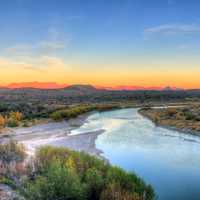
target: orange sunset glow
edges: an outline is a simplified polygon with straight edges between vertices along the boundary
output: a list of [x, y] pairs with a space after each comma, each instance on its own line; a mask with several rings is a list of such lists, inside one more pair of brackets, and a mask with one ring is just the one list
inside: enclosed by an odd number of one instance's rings
[[[176, 20], [176, 12], [169, 15], [166, 13], [165, 18], [161, 13], [158, 17], [152, 10], [152, 15], [145, 14], [145, 20], [141, 20], [144, 16], [139, 13], [133, 13], [127, 3], [109, 4], [107, 11], [104, 6], [97, 3], [91, 4], [81, 5], [77, 11], [72, 8], [67, 13], [59, 9], [55, 11], [53, 6], [46, 10], [42, 7], [38, 10], [34, 10], [31, 5], [14, 9], [11, 18], [8, 11], [1, 19], [8, 19], [1, 22], [4, 27], [0, 37], [1, 43], [0, 47], [1, 51], [0, 58], [0, 87], [12, 87], [62, 88], [67, 85], [76, 84], [90, 84], [98, 87], [127, 88], [158, 88], [169, 87], [189, 89], [196, 88], [200, 88], [200, 61], [199, 57], [200, 51], [199, 45], [200, 24], [188, 13], [187, 18], [180, 10], [180, 20]], [[141, 12], [149, 7], [147, 6], [142, 9], [137, 7], [140, 3], [133, 3], [132, 9], [137, 11], [141, 9]], [[165, 6], [171, 6], [176, 4], [171, 2]], [[98, 10], [98, 5], [103, 9]], [[41, 14], [40, 18], [37, 14]]]

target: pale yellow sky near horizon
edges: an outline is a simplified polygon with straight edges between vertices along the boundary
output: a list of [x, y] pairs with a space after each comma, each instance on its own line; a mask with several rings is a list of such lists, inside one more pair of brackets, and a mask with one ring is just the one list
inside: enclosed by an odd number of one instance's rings
[[200, 51], [200, 22], [199, 13], [200, 5], [197, 0], [193, 2], [186, 1], [178, 3], [176, 0], [166, 1], [130, 1], [60, 1], [52, 0], [47, 2], [43, 1], [12, 0], [10, 4], [9, 1], [2, 1], [0, 8], [0, 23], [1, 27], [0, 40], [0, 87], [11, 83], [34, 82], [55, 82], [65, 84], [91, 84], [97, 86], [133, 86], [156, 87], [164, 87], [168, 86], [182, 88], [200, 88], [200, 61], [199, 57]]
[[199, 77], [200, 73], [200, 69], [197, 68], [195, 63], [192, 67], [187, 67], [188, 63], [184, 64], [178, 63], [173, 67], [173, 63], [165, 63], [164, 67], [159, 67], [159, 63], [156, 64], [154, 63], [149, 64], [149, 67], [146, 67], [147, 63], [142, 62], [133, 64], [128, 66], [121, 64], [115, 67], [115, 63], [108, 67], [99, 65], [94, 67], [82, 66], [75, 66], [68, 64], [63, 60], [57, 57], [42, 56], [44, 57], [39, 58], [37, 62], [24, 62], [24, 63], [5, 58], [0, 58], [0, 85], [6, 85], [10, 83], [33, 82], [33, 81], [44, 82], [53, 82], [71, 84], [89, 84], [101, 86], [108, 86], [129, 85], [149, 87], [155, 86], [162, 87], [168, 86], [186, 88], [200, 88], [200, 81]]

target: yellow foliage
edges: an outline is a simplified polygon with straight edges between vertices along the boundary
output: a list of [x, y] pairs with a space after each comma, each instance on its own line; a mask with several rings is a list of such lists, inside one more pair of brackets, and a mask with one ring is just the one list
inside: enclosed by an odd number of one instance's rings
[[21, 121], [23, 117], [23, 114], [22, 113], [17, 111], [18, 112], [12, 112], [14, 111], [10, 112], [9, 117], [10, 115], [10, 118], [14, 120]]
[[75, 171], [76, 167], [76, 165], [72, 157], [69, 157], [66, 162], [66, 166], [72, 171]]
[[4, 127], [6, 124], [6, 120], [1, 114], [0, 116], [0, 127]]

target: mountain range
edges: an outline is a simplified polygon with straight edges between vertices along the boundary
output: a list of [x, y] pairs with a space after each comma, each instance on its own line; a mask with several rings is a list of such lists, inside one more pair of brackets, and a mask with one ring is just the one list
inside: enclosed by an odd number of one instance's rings
[[23, 82], [21, 83], [12, 83], [5, 85], [0, 86], [0, 88], [15, 89], [23, 89], [27, 88], [40, 89], [61, 89], [66, 88], [70, 89], [83, 90], [92, 90], [96, 89], [105, 90], [143, 90], [158, 90], [156, 91], [163, 90], [181, 90], [180, 88], [172, 87], [166, 86], [168, 87], [145, 87], [141, 86], [123, 85], [109, 87], [103, 86], [82, 85], [81, 84], [77, 85], [59, 84], [55, 82]]

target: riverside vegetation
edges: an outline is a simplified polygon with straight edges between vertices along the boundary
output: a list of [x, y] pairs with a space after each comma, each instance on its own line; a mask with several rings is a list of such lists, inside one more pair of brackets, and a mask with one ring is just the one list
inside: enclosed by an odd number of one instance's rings
[[[152, 187], [146, 184], [134, 174], [126, 172], [119, 168], [111, 166], [103, 161], [83, 153], [79, 153], [62, 148], [44, 147], [38, 150], [34, 159], [27, 162], [25, 151], [23, 146], [12, 141], [10, 144], [0, 144], [0, 196], [1, 194], [1, 184], [5, 185], [9, 185], [15, 194], [14, 198], [6, 197], [6, 200], [10, 199], [45, 200], [57, 200], [96, 199], [105, 200], [109, 199], [114, 200], [152, 200], [156, 198]], [[6, 127], [25, 126], [30, 126], [35, 123], [35, 120], [51, 119], [55, 121], [66, 120], [76, 117], [81, 114], [92, 111], [101, 111], [140, 105], [162, 105], [166, 103], [175, 104], [192, 102], [197, 101], [200, 97], [200, 91], [112, 91], [100, 90], [87, 86], [75, 86], [58, 90], [20, 89], [12, 90], [3, 88], [0, 92], [0, 130]], [[3, 199], [1, 195], [0, 199]]]
[[144, 108], [139, 111], [141, 114], [147, 117], [152, 120], [155, 124], [163, 126], [166, 126], [179, 129], [180, 130], [198, 134], [200, 134], [200, 104], [190, 104], [192, 105], [181, 107], [177, 107], [159, 108], [155, 108], [157, 109], [151, 108]]
[[25, 156], [24, 147], [14, 142], [9, 144], [0, 145], [0, 159], [1, 163], [0, 170], [0, 183], [8, 185], [13, 189], [13, 193], [15, 193], [15, 199], [40, 200], [151, 200], [155, 199], [155, 195], [151, 186], [145, 183], [133, 173], [129, 173], [117, 167], [110, 166], [109, 164], [85, 153], [72, 151], [64, 148], [57, 148], [48, 146], [38, 149], [33, 160], [28, 162], [24, 162]]
[[[94, 110], [111, 109], [111, 107], [134, 106], [154, 105], [173, 104], [185, 104], [198, 101], [200, 97], [200, 90], [179, 90], [175, 91], [170, 89], [159, 91], [147, 91], [143, 90], [139, 91], [127, 91], [125, 90], [117, 91], [98, 89], [90, 85], [74, 85], [61, 89], [40, 89], [26, 88], [14, 89], [0, 88], [0, 129], [9, 126], [13, 127], [18, 126], [23, 126], [25, 127], [33, 125], [44, 120], [51, 118], [57, 121], [64, 119], [68, 119], [76, 116], [80, 113], [85, 113], [85, 110], [90, 111]], [[23, 116], [20, 120], [15, 117], [10, 117], [10, 113], [19, 113]], [[76, 109], [71, 109], [72, 105], [80, 107]]]
[[74, 118], [82, 114], [93, 111], [100, 111], [98, 112], [106, 111], [110, 110], [117, 109], [121, 108], [119, 104], [95, 104], [93, 105], [84, 105], [72, 106], [65, 109], [63, 109], [53, 112], [50, 116], [53, 120], [58, 121], [63, 120], [63, 119], [67, 120], [71, 118]]
[[[40, 114], [41, 109], [35, 111], [34, 115], [33, 112], [28, 112], [26, 109], [18, 111], [17, 108], [10, 107], [10, 105], [2, 104], [0, 104], [0, 132], [3, 128], [8, 127], [12, 127], [23, 126], [25, 127], [33, 125], [38, 119], [38, 121], [44, 119], [51, 119], [54, 121], [68, 120], [72, 118], [74, 118], [82, 114], [93, 111], [100, 111], [98, 112], [110, 110], [120, 108], [126, 104], [113, 103], [111, 104], [79, 104], [67, 106], [57, 106], [50, 110], [50, 109], [43, 107], [42, 115], [41, 112]], [[128, 104], [125, 105], [128, 106]]]
[[[147, 91], [143, 90], [139, 91], [127, 91], [125, 90], [117, 91], [98, 89], [90, 85], [73, 85], [68, 87], [60, 89], [42, 89], [24, 88], [16, 89], [0, 88], [0, 128], [10, 125], [11, 126], [30, 126], [44, 119], [48, 119], [51, 116], [57, 120], [56, 114], [52, 115], [55, 112], [61, 110], [66, 110], [72, 106], [79, 105], [88, 105], [90, 106], [102, 104], [103, 106], [116, 104], [137, 106], [152, 105], [175, 104], [195, 102], [200, 99], [200, 90], [179, 90], [175, 91], [170, 89], [159, 91]], [[23, 121], [16, 120], [11, 120], [8, 125], [7, 121], [10, 112], [18, 112], [23, 114]], [[66, 115], [62, 112], [61, 116], [62, 115]], [[59, 118], [63, 118], [62, 116]]]
[[17, 112], [12, 111], [7, 114], [3, 114], [5, 115], [0, 114], [0, 129], [1, 129], [7, 126], [10, 127], [17, 127], [19, 125], [23, 118], [23, 114], [21, 112], [15, 111]]

